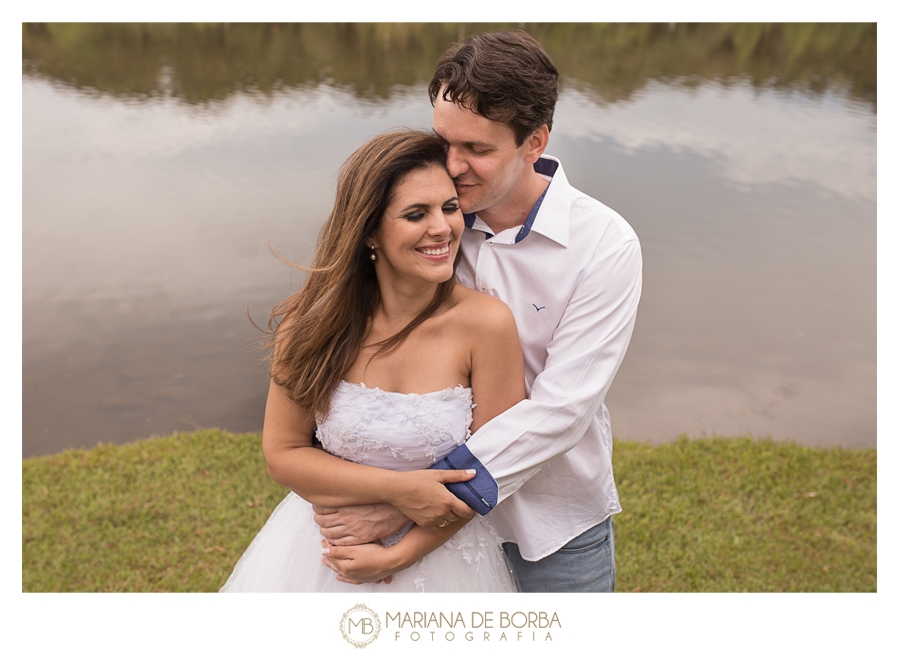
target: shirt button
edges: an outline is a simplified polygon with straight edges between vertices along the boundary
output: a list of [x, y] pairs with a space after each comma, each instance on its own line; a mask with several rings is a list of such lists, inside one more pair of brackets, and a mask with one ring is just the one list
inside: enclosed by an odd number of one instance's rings
[[480, 290], [483, 292], [486, 292], [486, 288], [485, 286], [481, 286]]

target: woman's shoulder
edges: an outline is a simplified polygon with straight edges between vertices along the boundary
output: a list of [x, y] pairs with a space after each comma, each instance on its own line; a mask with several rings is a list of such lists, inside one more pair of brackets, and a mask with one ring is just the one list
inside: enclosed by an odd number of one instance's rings
[[496, 331], [515, 331], [515, 320], [511, 310], [504, 302], [487, 294], [471, 289], [460, 284], [456, 286], [453, 296], [455, 303], [454, 310], [458, 320], [470, 329], [478, 329]]

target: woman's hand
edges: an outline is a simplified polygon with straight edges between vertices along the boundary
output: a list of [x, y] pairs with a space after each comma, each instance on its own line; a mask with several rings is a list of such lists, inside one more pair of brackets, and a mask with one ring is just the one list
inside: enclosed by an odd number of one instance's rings
[[337, 575], [337, 580], [353, 584], [380, 582], [390, 583], [393, 574], [409, 566], [402, 563], [397, 550], [386, 548], [379, 543], [373, 543], [350, 546], [333, 546], [326, 541], [322, 541], [323, 549], [323, 563], [334, 571]]
[[422, 527], [437, 527], [446, 522], [452, 523], [462, 519], [472, 519], [476, 513], [448, 490], [444, 485], [448, 483], [463, 482], [472, 479], [475, 475], [475, 470], [419, 470], [396, 473], [401, 479], [401, 483], [391, 502], [404, 515]]

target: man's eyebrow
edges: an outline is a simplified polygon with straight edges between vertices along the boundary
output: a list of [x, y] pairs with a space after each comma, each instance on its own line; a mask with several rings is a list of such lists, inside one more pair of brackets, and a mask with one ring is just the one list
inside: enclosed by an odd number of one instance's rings
[[[489, 143], [474, 141], [466, 141], [462, 142], [463, 146], [471, 147], [488, 148], [493, 148], [493, 144]], [[434, 130], [435, 134], [442, 140], [447, 144], [449, 144], [449, 140], [448, 140], [441, 134], [436, 130]]]

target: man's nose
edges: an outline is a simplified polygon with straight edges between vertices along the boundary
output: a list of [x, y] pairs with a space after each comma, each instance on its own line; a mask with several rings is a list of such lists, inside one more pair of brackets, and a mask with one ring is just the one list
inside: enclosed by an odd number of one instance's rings
[[464, 173], [468, 170], [468, 166], [459, 149], [451, 146], [448, 151], [447, 158], [447, 168], [451, 177], [454, 178]]

